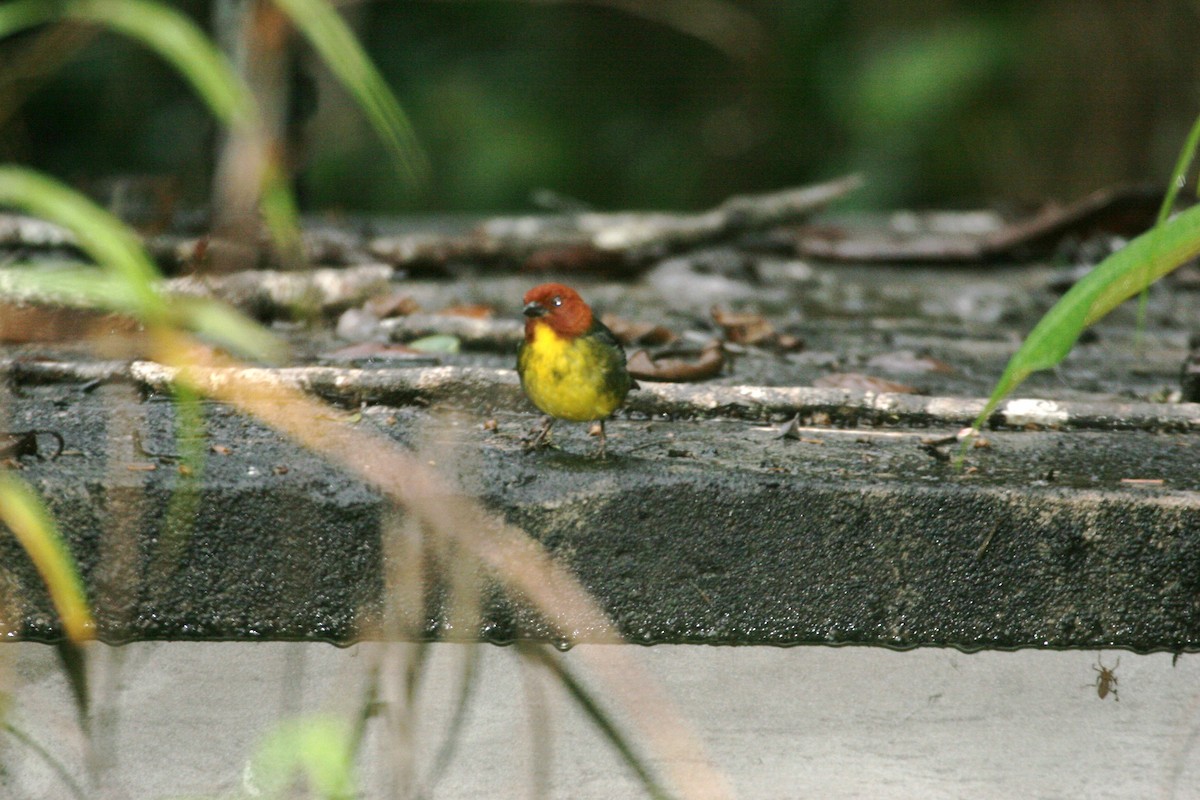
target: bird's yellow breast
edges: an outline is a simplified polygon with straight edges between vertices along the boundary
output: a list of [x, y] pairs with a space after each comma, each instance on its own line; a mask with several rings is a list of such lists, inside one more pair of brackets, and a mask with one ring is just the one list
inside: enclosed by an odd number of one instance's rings
[[590, 421], [607, 418], [620, 405], [628, 388], [627, 381], [623, 391], [615, 391], [609, 374], [615, 369], [624, 370], [619, 354], [610, 351], [612, 347], [587, 336], [572, 338], [561, 337], [546, 324], [540, 324], [535, 327], [533, 339], [524, 342], [519, 355], [518, 366], [523, 388], [530, 399], [541, 411], [554, 417], [570, 421]]

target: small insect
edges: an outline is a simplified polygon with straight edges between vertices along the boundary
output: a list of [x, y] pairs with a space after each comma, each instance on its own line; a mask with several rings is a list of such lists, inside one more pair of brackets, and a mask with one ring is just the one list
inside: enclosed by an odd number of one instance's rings
[[1098, 697], [1103, 700], [1111, 693], [1115, 701], [1119, 702], [1118, 685], [1118, 679], [1115, 674], [1115, 670], [1119, 667], [1120, 660], [1119, 658], [1112, 668], [1105, 667], [1098, 657], [1097, 665], [1093, 666], [1093, 670], [1098, 673], [1094, 684], [1097, 690]]

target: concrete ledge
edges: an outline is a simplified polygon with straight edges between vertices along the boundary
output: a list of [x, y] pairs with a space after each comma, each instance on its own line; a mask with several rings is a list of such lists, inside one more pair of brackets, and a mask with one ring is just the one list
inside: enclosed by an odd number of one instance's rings
[[[610, 425], [610, 459], [597, 461], [581, 425], [556, 428], [560, 450], [524, 453], [518, 439], [535, 417], [509, 410], [500, 390], [490, 431], [476, 418], [417, 407], [368, 406], [359, 422], [408, 445], [422, 440], [438, 465], [571, 566], [632, 641], [731, 644], [869, 643], [900, 647], [927, 645], [981, 648], [1121, 646], [1143, 651], [1200, 648], [1200, 451], [1190, 433], [1151, 433], [1135, 425], [1119, 430], [994, 431], [960, 473], [918, 445], [929, 429], [810, 426], [797, 439], [781, 438], [776, 428], [733, 419], [619, 420]], [[176, 450], [172, 403], [119, 384], [43, 383], [22, 380], [6, 403], [13, 428], [57, 429], [68, 445], [57, 461], [25, 459], [23, 476], [48, 500], [84, 570], [104, 639], [316, 639], [347, 643], [380, 627], [387, 556], [381, 534], [384, 504], [377, 494], [266, 428], [218, 405], [206, 406], [206, 446], [213, 446], [194, 499], [168, 455]], [[60, 632], [37, 576], [11, 537], [0, 537], [0, 623], [16, 638], [53, 640]], [[539, 619], [483, 586], [484, 636], [494, 641], [549, 635]], [[425, 635], [454, 637], [433, 586]], [[1195, 407], [1163, 406], [1157, 411], [1177, 421], [1194, 417]], [[963, 401], [911, 398], [929, 407]]]

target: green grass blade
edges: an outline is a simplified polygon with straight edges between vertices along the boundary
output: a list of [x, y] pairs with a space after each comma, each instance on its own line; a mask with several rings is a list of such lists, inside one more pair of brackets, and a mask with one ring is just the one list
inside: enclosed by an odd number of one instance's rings
[[[1156, 220], [1156, 225], [1162, 225], [1169, 217], [1179, 192], [1186, 185], [1187, 175], [1200, 142], [1200, 117], [1197, 117], [1187, 137], [1171, 174], [1171, 178]], [[1148, 304], [1148, 290], [1143, 290], [1140, 294], [1137, 312], [1136, 330], [1139, 337], [1145, 326], [1145, 320]]]
[[128, 314], [150, 325], [173, 322], [189, 328], [230, 349], [261, 361], [279, 361], [284, 348], [279, 339], [245, 316], [215, 301], [189, 298], [167, 298], [158, 289], [162, 277], [133, 233], [117, 219], [82, 195], [41, 174], [16, 166], [0, 166], [0, 206], [14, 207], [68, 228], [75, 234], [79, 246], [103, 269], [99, 271], [87, 269], [47, 270], [5, 270], [0, 277], [0, 287], [31, 296], [48, 295], [59, 298], [64, 304], [103, 308]]
[[1200, 145], [1200, 117], [1197, 117], [1189, 133], [1172, 172], [1169, 185], [1157, 218], [1157, 224], [1161, 225], [1166, 222], [1174, 206], [1175, 200], [1179, 192], [1186, 183], [1187, 175], [1197, 149]]
[[46, 585], [67, 636], [75, 643], [93, 638], [95, 625], [78, 570], [72, 557], [40, 499], [25, 483], [10, 475], [0, 475], [0, 518], [16, 538], [28, 555]]
[[135, 39], [153, 50], [170, 63], [189, 81], [216, 117], [228, 125], [250, 120], [255, 110], [249, 92], [223, 55], [190, 19], [166, 5], [152, 0], [70, 0], [66, 2], [52, 2], [48, 0], [16, 0], [0, 7], [0, 39], [34, 26], [64, 19], [105, 27]]
[[667, 800], [670, 796], [658, 782], [617, 726], [593, 698], [588, 690], [567, 667], [563, 660], [544, 646], [522, 643], [517, 646], [520, 653], [535, 660], [548, 669], [614, 747], [624, 761], [635, 773], [649, 796], [657, 800]]
[[472, 644], [467, 646], [458, 690], [456, 694], [455, 707], [442, 742], [425, 777], [424, 790], [416, 795], [421, 798], [433, 796], [433, 789], [445, 774], [452, 761], [461, 738], [477, 683], [482, 644]]
[[333, 73], [361, 107], [379, 136], [391, 151], [402, 178], [415, 183], [423, 180], [428, 167], [410, 122], [384, 80], [373, 65], [353, 33], [328, 0], [275, 0], [276, 4], [284, 11], [317, 51]]
[[71, 795], [79, 800], [87, 800], [88, 796], [64, 764], [47, 749], [23, 731], [9, 723], [0, 723], [0, 728], [28, 750], [34, 754], [50, 768], [70, 791]]
[[300, 224], [300, 215], [295, 199], [288, 185], [287, 177], [277, 162], [272, 161], [267, 164], [263, 181], [263, 188], [260, 206], [266, 226], [281, 255], [285, 264], [300, 264], [304, 261], [303, 245]]
[[76, 235], [78, 244], [94, 261], [122, 278], [128, 284], [129, 298], [136, 306], [137, 316], [148, 322], [160, 322], [166, 317], [166, 302], [155, 288], [159, 273], [133, 234], [116, 218], [80, 194], [46, 176], [20, 166], [0, 166], [0, 206], [13, 207], [68, 228]]
[[35, 265], [20, 263], [0, 270], [0, 296], [12, 302], [62, 306], [81, 309], [108, 310], [133, 316], [139, 308], [138, 298], [123, 278], [93, 267], [79, 266], [77, 262], [62, 263], [39, 262]]
[[199, 298], [172, 298], [171, 305], [179, 324], [199, 334], [208, 340], [242, 356], [264, 363], [281, 363], [284, 359], [287, 344], [264, 327], [240, 312], [218, 301]]
[[188, 80], [216, 117], [226, 124], [235, 125], [252, 119], [254, 108], [249, 91], [223, 55], [202, 31], [184, 15], [164, 4], [150, 0], [75, 0], [62, 6], [62, 15], [66, 18], [87, 22], [106, 27], [135, 39], [156, 52]]
[[16, 0], [0, 7], [0, 38], [6, 37], [26, 29], [53, 21], [61, 17], [63, 5], [45, 0]]
[[1011, 359], [974, 426], [978, 430], [1003, 399], [1031, 373], [1055, 366], [1067, 355], [1081, 332], [1127, 299], [1139, 293], [1155, 280], [1200, 254], [1200, 206], [1196, 206], [1134, 239], [1125, 247], [1107, 258], [1068, 291], [1037, 324]]

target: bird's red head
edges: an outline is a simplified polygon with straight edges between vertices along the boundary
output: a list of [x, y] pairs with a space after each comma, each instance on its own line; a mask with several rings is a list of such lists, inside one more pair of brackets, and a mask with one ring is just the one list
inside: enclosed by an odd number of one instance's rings
[[562, 284], [548, 283], [534, 287], [525, 294], [524, 300], [525, 304], [523, 312], [527, 318], [525, 328], [527, 340], [531, 340], [537, 325], [546, 324], [560, 336], [572, 338], [584, 334], [591, 326], [593, 318], [591, 309], [573, 289]]

